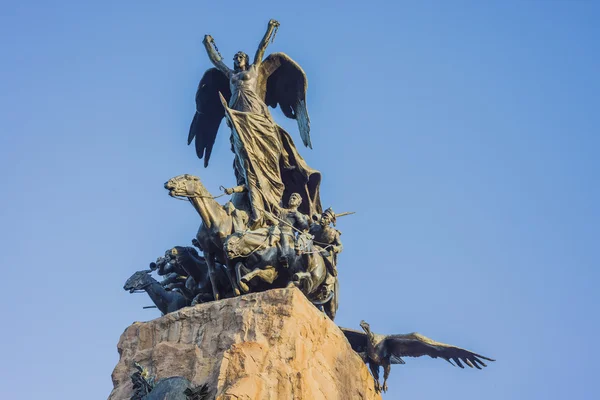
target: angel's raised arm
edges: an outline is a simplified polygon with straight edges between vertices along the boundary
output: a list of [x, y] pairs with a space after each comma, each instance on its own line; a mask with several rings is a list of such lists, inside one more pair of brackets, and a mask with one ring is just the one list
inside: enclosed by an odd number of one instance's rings
[[231, 76], [231, 70], [225, 65], [221, 56], [216, 49], [216, 47], [214, 44], [214, 39], [209, 35], [205, 35], [203, 43], [208, 54], [209, 58], [216, 68], [223, 72], [228, 78]]
[[276, 30], [280, 25], [278, 21], [271, 19], [269, 22], [267, 30], [263, 38], [260, 43], [254, 58], [253, 64], [257, 66], [261, 63], [269, 43], [269, 41]]

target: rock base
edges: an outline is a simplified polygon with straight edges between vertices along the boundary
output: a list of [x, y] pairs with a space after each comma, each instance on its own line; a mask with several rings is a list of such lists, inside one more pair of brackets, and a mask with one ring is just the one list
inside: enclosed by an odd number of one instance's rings
[[112, 374], [114, 387], [108, 400], [129, 400], [133, 393], [131, 378], [134, 360], [145, 367], [158, 380], [175, 376], [186, 377], [193, 385], [208, 384], [212, 396], [219, 400], [240, 399], [382, 399], [375, 391], [373, 380], [365, 364], [352, 349], [340, 329], [329, 319], [312, 305], [298, 289], [277, 289], [185, 308], [149, 322], [136, 322], [124, 331], [118, 345], [120, 359]]

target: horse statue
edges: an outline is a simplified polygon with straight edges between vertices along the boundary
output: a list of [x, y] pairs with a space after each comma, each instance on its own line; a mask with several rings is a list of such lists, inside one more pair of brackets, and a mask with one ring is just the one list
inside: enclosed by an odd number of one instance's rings
[[[185, 289], [191, 293], [192, 305], [200, 303], [214, 300], [213, 296], [211, 280], [209, 274], [208, 265], [204, 257], [200, 256], [193, 247], [176, 246], [167, 251], [170, 258], [170, 264], [183, 271], [186, 277]], [[217, 286], [222, 287], [226, 287], [229, 282], [226, 267], [217, 262], [214, 276], [217, 281]], [[193, 243], [197, 242], [194, 239]]]
[[151, 270], [156, 272], [163, 280], [159, 282], [162, 286], [169, 290], [177, 289], [183, 292], [186, 297], [190, 298], [190, 293], [186, 288], [186, 281], [189, 274], [182, 268], [180, 264], [176, 262], [172, 250], [174, 249], [170, 249], [165, 252], [164, 256], [158, 257], [156, 261], [149, 264]]
[[[337, 306], [337, 302], [333, 303], [335, 294], [335, 289], [328, 290], [324, 287], [327, 276], [327, 270], [323, 257], [313, 244], [312, 237], [307, 234], [300, 234], [296, 240], [294, 248], [276, 246], [278, 229], [273, 227], [232, 234], [225, 242], [224, 248], [227, 256], [235, 266], [238, 287], [245, 293], [253, 290], [263, 290], [277, 286], [298, 287], [314, 305], [322, 309], [333, 319]], [[282, 265], [281, 259], [287, 259], [287, 265]], [[265, 283], [269, 286], [261, 285]]]
[[[239, 210], [230, 210], [233, 206], [229, 203], [229, 209], [219, 204], [201, 182], [199, 178], [188, 174], [183, 174], [170, 179], [164, 186], [168, 191], [171, 197], [180, 198], [187, 198], [201, 217], [202, 223], [196, 236], [198, 246], [203, 252], [208, 268], [214, 299], [218, 300], [222, 297], [218, 285], [216, 262], [227, 266], [227, 260], [223, 248], [223, 243], [226, 238], [235, 231], [235, 225], [243, 224], [245, 211]], [[233, 271], [228, 270], [227, 275], [235, 296], [240, 294]], [[245, 220], [249, 219], [246, 214]]]
[[[199, 178], [188, 174], [182, 174], [171, 179], [163, 186], [168, 190], [171, 197], [188, 199], [202, 219], [194, 244], [203, 252], [213, 293], [213, 299], [218, 300], [230, 289], [234, 296], [251, 291], [264, 290], [275, 287], [297, 286], [317, 307], [325, 310], [330, 317], [334, 316], [338, 301], [334, 302], [335, 290], [331, 284], [325, 284], [328, 276], [327, 267], [320, 250], [313, 244], [312, 237], [307, 233], [299, 235], [294, 244], [294, 249], [287, 246], [279, 246], [281, 232], [276, 223], [277, 217], [273, 216], [268, 224], [249, 231], [248, 224], [249, 218], [246, 211], [235, 208], [230, 201], [224, 205], [219, 204], [202, 183]], [[219, 281], [219, 267], [223, 268], [228, 282]], [[192, 271], [186, 271], [193, 277]]]
[[166, 289], [149, 274], [153, 271], [151, 270], [142, 270], [134, 273], [126, 282], [123, 288], [131, 293], [138, 291], [145, 291], [149, 296], [160, 311], [165, 314], [178, 310], [191, 304], [188, 299], [180, 292]]

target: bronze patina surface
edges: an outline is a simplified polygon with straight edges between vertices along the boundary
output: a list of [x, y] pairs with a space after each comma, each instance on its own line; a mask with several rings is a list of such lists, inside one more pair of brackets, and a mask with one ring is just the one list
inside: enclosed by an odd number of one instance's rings
[[[296, 120], [303, 145], [311, 149], [310, 124], [306, 101], [307, 79], [301, 67], [285, 53], [275, 53], [264, 58], [269, 42], [273, 40], [280, 23], [271, 19], [251, 63], [247, 54], [241, 51], [234, 54], [232, 70], [226, 65], [211, 35], [205, 35], [203, 42], [209, 58], [214, 67], [207, 70], [201, 78], [196, 95], [196, 109], [188, 135], [188, 145], [194, 142], [197, 155], [207, 168], [221, 122], [225, 119], [230, 132], [231, 149], [234, 155], [233, 170], [237, 185], [214, 197], [206, 188], [199, 177], [185, 174], [171, 178], [164, 185], [171, 197], [187, 200], [199, 215], [202, 222], [192, 243], [196, 247], [176, 246], [168, 250], [145, 270], [134, 273], [123, 288], [131, 292], [145, 291], [164, 315], [184, 307], [271, 289], [295, 287], [316, 307], [333, 320], [339, 306], [338, 258], [343, 249], [340, 232], [336, 227], [337, 219], [353, 212], [335, 213], [332, 208], [322, 209], [320, 194], [321, 173], [309, 167], [298, 151], [290, 135], [274, 121], [268, 107], [280, 107], [286, 117]], [[479, 369], [487, 365], [481, 360], [493, 360], [467, 350], [437, 342], [416, 333], [401, 335], [377, 335], [364, 321], [360, 323], [364, 332], [341, 328], [352, 347], [371, 368], [377, 391], [386, 391], [391, 364], [404, 364], [402, 357], [418, 357], [424, 355]], [[143, 367], [137, 366], [138, 371], [132, 376], [140, 397], [162, 394], [152, 380], [145, 380]], [[166, 392], [174, 385], [186, 389], [187, 398], [202, 398], [206, 392], [203, 387], [192, 389], [187, 381], [162, 382]], [[384, 368], [383, 386], [379, 382], [379, 366]], [[159, 282], [150, 275], [153, 271], [164, 278]], [[216, 199], [223, 196], [232, 196], [224, 204]], [[374, 279], [379, 278], [372, 270], [367, 276]], [[177, 389], [179, 396], [183, 396], [182, 389]]]

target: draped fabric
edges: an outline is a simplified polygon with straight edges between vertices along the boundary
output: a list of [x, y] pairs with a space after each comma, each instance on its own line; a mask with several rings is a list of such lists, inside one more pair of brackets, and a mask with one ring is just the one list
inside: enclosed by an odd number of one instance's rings
[[265, 213], [279, 215], [281, 208], [285, 206], [291, 193], [299, 193], [303, 200], [299, 210], [310, 216], [321, 213], [319, 190], [321, 174], [308, 166], [297, 150], [289, 134], [272, 120], [268, 107], [255, 91], [255, 85], [258, 78], [258, 72], [253, 65], [244, 76], [234, 75], [231, 79], [231, 98], [228, 105], [222, 95], [221, 100], [228, 123], [232, 131], [231, 141], [232, 149], [235, 154], [234, 167], [238, 184], [244, 184], [248, 192], [235, 198], [236, 207], [250, 212], [251, 226], [257, 227], [265, 224]]
[[236, 158], [234, 163], [236, 175], [246, 186], [248, 191], [245, 196], [249, 204], [240, 207], [249, 211], [251, 215], [252, 225], [257, 226], [264, 224], [264, 211], [277, 215], [292, 193], [299, 193], [303, 200], [299, 210], [310, 216], [322, 213], [319, 191], [321, 176], [320, 172], [309, 167], [297, 151], [290, 136], [285, 130], [274, 123], [270, 117], [254, 113], [237, 111], [226, 107], [226, 115], [232, 131], [232, 145]]
[[232, 143], [237, 159], [236, 165], [238, 169], [238, 173], [242, 176], [247, 188], [250, 204], [251, 218], [254, 223], [260, 223], [264, 218], [264, 211], [274, 214], [278, 216], [285, 187], [281, 178], [280, 163], [283, 148], [277, 127], [271, 120], [263, 115], [226, 109], [226, 114], [230, 122], [232, 130]]
[[304, 159], [300, 156], [289, 134], [281, 127], [277, 126], [283, 149], [283, 161], [282, 176], [285, 187], [283, 199], [283, 204], [287, 204], [288, 199], [292, 193], [298, 193], [302, 196], [303, 201], [299, 208], [301, 212], [311, 217], [322, 213], [322, 209], [320, 197], [320, 193], [321, 173], [318, 171], [308, 166]]

